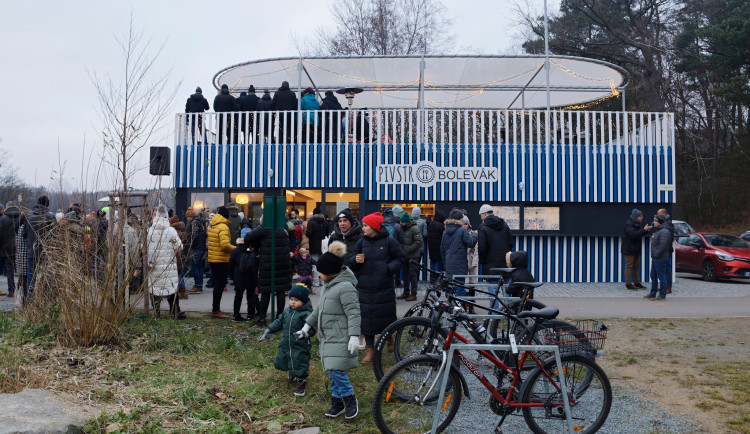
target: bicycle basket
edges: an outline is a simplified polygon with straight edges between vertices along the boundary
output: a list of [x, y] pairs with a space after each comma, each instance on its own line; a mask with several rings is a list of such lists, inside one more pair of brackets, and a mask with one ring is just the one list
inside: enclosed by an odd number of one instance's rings
[[567, 330], [558, 329], [550, 329], [544, 332], [542, 336], [544, 343], [557, 345], [560, 349], [560, 352], [594, 352], [603, 349], [607, 334], [608, 327], [603, 323], [599, 321], [587, 319], [588, 320], [576, 320], [575, 327]]

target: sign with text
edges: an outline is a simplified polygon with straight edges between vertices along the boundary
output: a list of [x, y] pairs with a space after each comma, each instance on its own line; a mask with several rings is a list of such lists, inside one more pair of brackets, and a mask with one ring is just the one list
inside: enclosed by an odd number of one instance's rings
[[378, 184], [400, 184], [416, 185], [420, 187], [434, 187], [436, 183], [445, 182], [493, 183], [499, 181], [499, 172], [497, 167], [480, 166], [466, 167], [458, 167], [454, 166], [440, 167], [429, 161], [422, 161], [414, 164], [377, 164], [376, 169], [376, 180]]

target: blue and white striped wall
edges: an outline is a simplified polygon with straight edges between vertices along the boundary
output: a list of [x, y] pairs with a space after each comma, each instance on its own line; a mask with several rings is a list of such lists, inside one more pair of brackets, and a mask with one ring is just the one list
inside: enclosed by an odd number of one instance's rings
[[[601, 145], [567, 144], [538, 145], [534, 144], [375, 144], [262, 144], [240, 145], [177, 145], [175, 155], [175, 187], [191, 189], [224, 188], [240, 189], [285, 188], [364, 189], [364, 200], [544, 202], [635, 203], [674, 203], [676, 198], [673, 148], [669, 145], [654, 146], [605, 144]], [[498, 167], [501, 181], [492, 184], [443, 182], [429, 188], [421, 188], [411, 185], [377, 185], [373, 176], [377, 164], [415, 164], [421, 161], [430, 161], [439, 167]]]

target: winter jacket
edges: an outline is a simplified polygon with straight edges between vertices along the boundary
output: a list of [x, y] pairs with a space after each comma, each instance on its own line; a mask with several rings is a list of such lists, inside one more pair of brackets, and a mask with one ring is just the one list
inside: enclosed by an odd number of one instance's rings
[[49, 212], [46, 206], [38, 204], [32, 208], [32, 213], [26, 217], [26, 223], [24, 226], [24, 236], [26, 240], [27, 248], [27, 258], [38, 257], [42, 251], [41, 245], [36, 241], [40, 238], [43, 238], [47, 233], [50, 230], [54, 227], [55, 219], [54, 215]]
[[650, 253], [652, 258], [665, 258], [669, 256], [671, 247], [672, 234], [669, 228], [664, 226], [656, 227], [652, 230], [651, 237]]
[[230, 240], [231, 244], [236, 244], [236, 240], [240, 237], [240, 234], [242, 226], [242, 219], [239, 215], [239, 211], [236, 205], [230, 204], [227, 208], [229, 215], [228, 221], [229, 219]]
[[21, 213], [16, 207], [6, 209], [4, 214], [0, 218], [0, 257], [13, 258], [15, 257], [16, 249], [16, 235], [20, 222]]
[[189, 222], [186, 228], [188, 246], [190, 250], [194, 251], [196, 250], [205, 251], [207, 248], [207, 231], [206, 224], [200, 217], [196, 217], [191, 221]]
[[324, 97], [320, 106], [320, 110], [341, 110], [343, 109], [337, 98], [333, 94], [328, 96]]
[[157, 296], [167, 296], [176, 292], [179, 284], [179, 279], [176, 259], [176, 255], [181, 252], [183, 247], [176, 230], [170, 226], [168, 219], [161, 217], [155, 217], [148, 231], [147, 239], [148, 241], [148, 262], [149, 268], [148, 278], [149, 290], [152, 295]]
[[250, 249], [242, 243], [231, 253], [228, 269], [228, 275], [232, 277], [235, 288], [249, 289], [254, 290], [258, 285], [258, 260], [256, 252]]
[[298, 103], [296, 94], [287, 86], [281, 86], [275, 93], [273, 97], [273, 103], [276, 110], [297, 110]]
[[421, 231], [417, 225], [412, 221], [402, 228], [404, 235], [404, 241], [402, 246], [406, 259], [419, 259], [422, 253], [423, 242], [424, 242]]
[[185, 107], [185, 113], [201, 113], [205, 111], [210, 109], [209, 104], [205, 97], [200, 93], [195, 93], [190, 96], [187, 100]]
[[419, 229], [424, 241], [427, 242], [428, 238], [428, 234], [427, 225], [426, 221], [422, 218], [421, 217], [415, 218], [412, 215], [412, 221], [416, 224]]
[[353, 251], [356, 244], [363, 236], [362, 227], [361, 223], [357, 220], [355, 220], [350, 229], [346, 234], [342, 233], [338, 225], [339, 224], [334, 224], [334, 228], [329, 237], [329, 245], [335, 241], [339, 241], [345, 244], [347, 249], [347, 257]]
[[256, 111], [273, 111], [274, 109], [274, 104], [271, 98], [270, 94], [264, 94], [262, 98], [258, 101], [256, 107]]
[[123, 228], [123, 240], [128, 247], [130, 263], [135, 267], [138, 268], [142, 267], [142, 253], [139, 236], [135, 229], [131, 225], [127, 224]]
[[254, 111], [257, 109], [257, 105], [260, 98], [256, 94], [253, 93], [242, 96], [239, 100], [239, 111]]
[[235, 98], [231, 95], [227, 89], [222, 89], [219, 94], [215, 96], [213, 107], [215, 112], [232, 112], [238, 110], [238, 104]]
[[[524, 251], [518, 251], [510, 254], [510, 264], [506, 264], [515, 269], [510, 275], [511, 283], [506, 288], [506, 293], [510, 296], [520, 296], [524, 288], [520, 285], [516, 285], [512, 282], [533, 282], [535, 281], [534, 277], [528, 268], [528, 254]], [[530, 298], [533, 298], [533, 290], [530, 293]]]
[[[301, 106], [301, 110], [306, 111], [315, 111], [320, 110], [320, 106], [314, 93], [309, 93], [302, 97], [300, 102]], [[312, 125], [317, 124], [317, 120], [315, 112], [302, 112], [302, 123]]]
[[[352, 270], [359, 272], [357, 286], [362, 317], [361, 325], [363, 334], [368, 335], [380, 334], [386, 327], [396, 320], [396, 307], [394, 275], [402, 268], [405, 257], [403, 251], [397, 241], [390, 237], [386, 229], [382, 228], [373, 238], [364, 236], [357, 243], [347, 259], [348, 265]], [[365, 261], [361, 264], [356, 262], [355, 257], [359, 254], [365, 254]]]
[[304, 248], [308, 250], [309, 253], [310, 249], [310, 240], [308, 236], [306, 234], [309, 221], [309, 219], [302, 222], [302, 239], [298, 247], [299, 249]]
[[229, 221], [218, 213], [212, 219], [207, 233], [208, 263], [229, 263], [231, 252], [236, 248], [230, 241]]
[[184, 266], [185, 259], [184, 252], [184, 247], [187, 241], [187, 235], [185, 229], [185, 224], [179, 221], [178, 216], [174, 216], [169, 219], [170, 224], [176, 231], [183, 247], [183, 249], [177, 255], [177, 264], [178, 272], [182, 274]]
[[512, 250], [513, 244], [512, 236], [509, 228], [505, 221], [501, 218], [491, 214], [486, 217], [478, 231], [478, 248], [479, 260], [483, 267], [483, 273], [488, 274], [495, 274], [490, 270], [493, 268], [502, 268], [506, 267], [505, 260], [506, 253]]
[[427, 226], [428, 238], [428, 251], [430, 260], [435, 261], [442, 261], [440, 250], [440, 246], [442, 241], [442, 236], [445, 229], [446, 214], [439, 210], [436, 210], [434, 218]]
[[312, 303], [308, 302], [296, 309], [288, 307], [267, 327], [271, 332], [275, 333], [283, 330], [283, 334], [279, 342], [277, 354], [273, 364], [275, 368], [282, 371], [289, 371], [290, 375], [295, 378], [307, 378], [309, 372], [309, 368], [311, 352], [311, 343], [309, 338], [298, 340], [293, 334], [302, 329], [306, 321], [313, 311]]
[[292, 263], [297, 269], [297, 274], [300, 276], [313, 276], [313, 267], [317, 262], [309, 255], [305, 258], [303, 258], [298, 254], [291, 258]]
[[328, 233], [327, 228], [327, 224], [325, 220], [325, 216], [321, 214], [315, 214], [308, 220], [308, 224], [305, 233], [309, 239], [310, 246], [308, 251], [312, 254], [321, 254], [322, 252], [321, 246], [322, 241]]
[[400, 225], [399, 218], [395, 216], [391, 210], [386, 210], [383, 215], [383, 225], [388, 225], [392, 227], [394, 232], [393, 236], [399, 244], [403, 244], [404, 240], [403, 237], [403, 231]]
[[289, 255], [289, 238], [286, 229], [276, 229], [275, 236], [275, 251], [272, 251], [272, 245], [271, 230], [259, 226], [252, 230], [247, 236], [253, 248], [258, 254], [259, 263], [258, 261], [259, 273], [258, 287], [260, 293], [271, 293], [271, 257], [275, 256], [275, 287], [276, 293], [283, 293], [291, 289], [292, 277], [291, 261]]
[[344, 268], [339, 275], [325, 285], [315, 308], [306, 321], [308, 325], [317, 329], [317, 334], [320, 342], [319, 351], [324, 371], [335, 370], [349, 370], [357, 367], [358, 359], [358, 353], [352, 354], [348, 351], [348, 343], [351, 336], [358, 336], [362, 333], [360, 303], [356, 288], [357, 280], [350, 269]]
[[621, 254], [628, 256], [641, 256], [641, 238], [647, 234], [643, 224], [635, 221], [629, 217], [624, 224], [621, 248]]
[[443, 234], [440, 246], [442, 260], [446, 274], [450, 277], [457, 275], [464, 275], [468, 274], [468, 267], [467, 250], [477, 244], [477, 239], [473, 236], [462, 226], [463, 222], [456, 220], [449, 219], [445, 221], [446, 228]]

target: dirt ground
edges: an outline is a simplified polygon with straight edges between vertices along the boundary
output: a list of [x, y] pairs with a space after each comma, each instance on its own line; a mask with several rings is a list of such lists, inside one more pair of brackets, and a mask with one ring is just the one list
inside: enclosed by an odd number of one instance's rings
[[614, 385], [632, 389], [645, 399], [654, 400], [664, 411], [689, 415], [707, 433], [730, 432], [750, 432], [750, 318], [675, 319], [653, 320], [624, 319], [606, 320], [609, 329], [604, 356], [598, 359]]

